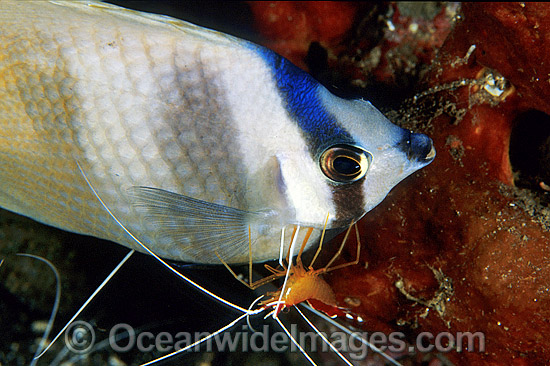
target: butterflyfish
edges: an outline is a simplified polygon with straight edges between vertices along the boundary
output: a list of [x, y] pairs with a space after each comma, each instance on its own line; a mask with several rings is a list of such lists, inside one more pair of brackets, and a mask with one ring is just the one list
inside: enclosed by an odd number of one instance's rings
[[321, 231], [328, 213], [328, 228], [344, 228], [377, 205], [398, 182], [431, 162], [436, 155], [430, 137], [395, 126], [370, 103], [361, 99], [343, 99], [332, 94], [312, 77], [272, 51], [247, 41], [166, 16], [143, 13], [96, 1], [0, 1], [0, 207], [65, 230], [106, 239], [141, 250], [104, 209], [85, 180], [84, 175], [118, 220], [157, 254], [168, 259], [201, 263], [247, 263], [249, 228], [254, 262], [278, 258], [282, 229], [294, 225], [311, 226]]

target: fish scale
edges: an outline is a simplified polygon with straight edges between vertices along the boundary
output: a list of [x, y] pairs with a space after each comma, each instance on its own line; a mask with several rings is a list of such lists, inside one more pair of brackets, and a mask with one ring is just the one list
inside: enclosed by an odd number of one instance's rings
[[[49, 34], [41, 31], [39, 21], [24, 51], [33, 50], [35, 57], [24, 58], [27, 71], [22, 68], [17, 76], [18, 89], [31, 92], [23, 98], [27, 115], [34, 125], [23, 129], [48, 136], [29, 149], [32, 156], [25, 158], [19, 155], [20, 162], [33, 163], [28, 169], [43, 178], [38, 183], [49, 181], [43, 186], [54, 185], [48, 193], [49, 201], [44, 202], [43, 197], [34, 199], [28, 195], [32, 187], [10, 196], [25, 196], [19, 201], [27, 201], [26, 206], [32, 206], [32, 215], [47, 223], [65, 221], [64, 227], [72, 231], [90, 233], [101, 236], [98, 232], [111, 232], [120, 234], [107, 239], [131, 243], [116, 226], [90, 191], [80, 208], [69, 213], [61, 203], [65, 201], [57, 192], [67, 192], [69, 196], [80, 195], [70, 183], [82, 188], [82, 178], [76, 169], [76, 159], [89, 168], [90, 177], [104, 177], [106, 182], [95, 185], [102, 198], [117, 215], [132, 214], [131, 205], [127, 202], [119, 207], [114, 203], [124, 196], [123, 184], [114, 177], [122, 176], [131, 182], [125, 186], [140, 184], [166, 188], [215, 202], [219, 191], [238, 192], [235, 179], [229, 187], [221, 186], [228, 182], [221, 177], [212, 177], [213, 172], [227, 173], [222, 169], [212, 169], [223, 158], [228, 159], [232, 141], [223, 142], [223, 135], [230, 139], [227, 129], [215, 137], [216, 144], [209, 144], [210, 152], [217, 147], [219, 154], [205, 155], [201, 150], [201, 136], [211, 136], [213, 131], [207, 122], [217, 113], [212, 106], [216, 92], [213, 85], [205, 82], [205, 75], [213, 73], [198, 67], [195, 73], [185, 73], [187, 84], [179, 77], [180, 95], [185, 95], [189, 102], [173, 111], [163, 110], [162, 106], [156, 106], [161, 113], [173, 114], [168, 120], [185, 122], [184, 113], [191, 124], [183, 141], [179, 140], [177, 157], [173, 155], [172, 168], [166, 164], [165, 144], [151, 134], [146, 134], [138, 140], [131, 137], [131, 131], [162, 127], [147, 122], [153, 120], [150, 109], [155, 100], [149, 98], [156, 86], [149, 83], [156, 78], [142, 79], [143, 75], [161, 71], [158, 80], [163, 80], [163, 73], [174, 75], [175, 60], [186, 65], [202, 65], [207, 56], [196, 57], [202, 47], [186, 47], [183, 51], [190, 56], [171, 54], [170, 61], [157, 66], [152, 57], [160, 44], [173, 45], [174, 40], [147, 43], [146, 34], [135, 39], [127, 37], [124, 44], [119, 35], [122, 31], [116, 28], [107, 35], [97, 31], [85, 21], [76, 28], [72, 22], [65, 30], [62, 23]], [[50, 77], [39, 77], [34, 72], [36, 68], [65, 76], [65, 91], [70, 91], [68, 98], [78, 97], [84, 101], [76, 101], [79, 106], [65, 116], [68, 120], [60, 122], [55, 111], [68, 104], [67, 99], [53, 100], [44, 97], [49, 91], [59, 89]], [[75, 163], [72, 168], [51, 166], [50, 160], [62, 155], [74, 157]], [[83, 212], [92, 213], [98, 223], [93, 227], [68, 218]], [[124, 105], [125, 95], [106, 95], [100, 86], [132, 92], [132, 103]], [[63, 60], [62, 69], [51, 69], [48, 64], [31, 67], [29, 60], [39, 64], [52, 59]], [[65, 125], [76, 134], [68, 141], [59, 136], [59, 125]], [[156, 141], [156, 146], [146, 155], [141, 154], [146, 140]], [[182, 155], [187, 159], [188, 170], [174, 169]], [[238, 159], [234, 157], [222, 166], [238, 168]], [[104, 126], [82, 126], [82, 121], [104, 122]], [[172, 126], [176, 137], [186, 125]], [[89, 91], [86, 83], [89, 79], [99, 86]], [[212, 170], [207, 174], [195, 174], [202, 166]], [[10, 169], [9, 176], [20, 176], [19, 169]], [[108, 123], [114, 113], [121, 118], [114, 123]], [[233, 195], [231, 205], [243, 207]], [[11, 52], [16, 58], [20, 59], [20, 52]], [[205, 97], [210, 98], [208, 106], [203, 103]], [[178, 185], [176, 181], [188, 182], [185, 186]], [[79, 46], [79, 50], [75, 55], [71, 50]], [[20, 124], [19, 117], [9, 119]], [[23, 142], [33, 138], [19, 137]], [[18, 27], [14, 25], [11, 32], [17, 32]], [[192, 90], [196, 93], [186, 93], [183, 89]], [[55, 170], [55, 175], [43, 167]], [[120, 56], [119, 62], [111, 56]], [[81, 152], [76, 152], [75, 147], [80, 147]], [[115, 84], [110, 84], [110, 80], [116, 80]]]
[[[293, 225], [314, 226], [317, 237], [329, 213], [328, 228], [343, 228], [380, 202], [395, 184], [433, 160], [435, 153], [430, 138], [394, 126], [365, 100], [344, 100], [331, 94], [308, 75], [270, 51], [246, 41], [168, 17], [136, 12], [95, 1], [26, 1], [0, 0], [0, 203], [2, 207], [66, 230], [96, 236], [141, 250], [101, 205], [98, 196], [126, 227], [162, 257], [193, 262], [219, 263], [218, 254], [228, 263], [248, 262], [248, 228], [252, 232], [254, 261], [270, 260], [278, 256], [281, 231]], [[357, 179], [342, 170], [358, 168]], [[329, 170], [322, 164], [333, 164]]]

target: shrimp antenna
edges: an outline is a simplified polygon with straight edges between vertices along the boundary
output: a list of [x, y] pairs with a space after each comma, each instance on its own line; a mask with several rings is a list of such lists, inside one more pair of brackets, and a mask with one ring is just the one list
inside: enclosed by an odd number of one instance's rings
[[[141, 366], [151, 365], [169, 358], [193, 348], [227, 330], [231, 328], [246, 317], [248, 323], [249, 316], [261, 313], [266, 310], [266, 305], [255, 310], [245, 309], [217, 295], [198, 284], [177, 271], [165, 261], [157, 255], [128, 230], [110, 209], [101, 198], [90, 182], [79, 163], [77, 161], [77, 166], [91, 190], [103, 207], [117, 224], [142, 248], [165, 266], [169, 270], [189, 284], [222, 303], [242, 313], [242, 314], [232, 321], [218, 330], [195, 342], [164, 356], [148, 362]], [[318, 366], [284, 325], [278, 317], [278, 314], [285, 303], [282, 298], [288, 283], [289, 278], [291, 274], [292, 262], [291, 258], [293, 257], [300, 228], [299, 225], [295, 227], [291, 244], [287, 253], [287, 258], [288, 268], [285, 268], [286, 272], [283, 284], [279, 298], [275, 303], [275, 309], [267, 316], [271, 315], [279, 324], [290, 339], [313, 366]], [[131, 250], [130, 252], [117, 267], [88, 300], [84, 306], [88, 304], [91, 300], [104, 285], [116, 272], [135, 250]], [[352, 365], [335, 348], [324, 336], [324, 341], [331, 345], [331, 347], [348, 365]], [[48, 347], [65, 331], [68, 326], [82, 310], [82, 307], [77, 313], [51, 343]], [[284, 239], [284, 230], [282, 233], [280, 256], [280, 263], [282, 258]], [[302, 314], [308, 323], [320, 334], [317, 328]], [[251, 257], [251, 239], [249, 234], [249, 254]], [[251, 263], [249, 263], [249, 274], [251, 277]], [[334, 259], [335, 259], [341, 251], [341, 247], [339, 251]], [[353, 332], [347, 330], [348, 335]], [[223, 260], [222, 263], [229, 267]], [[43, 354], [47, 349], [40, 353]], [[350, 231], [349, 228], [346, 237]]]
[[356, 333], [329, 317], [307, 304], [305, 303], [300, 304], [311, 312], [348, 334], [351, 338], [358, 340], [365, 345], [375, 352], [379, 354], [392, 364], [396, 366], [403, 366], [391, 357], [385, 354], [382, 350], [371, 343]]
[[[94, 188], [77, 160], [77, 165], [86, 182], [100, 203], [118, 225], [140, 246], [173, 273], [194, 287], [222, 303], [242, 313], [240, 316], [230, 323], [205, 337], [185, 347], [169, 354], [144, 364], [141, 366], [150, 365], [176, 355], [200, 344], [230, 328], [244, 318], [260, 313], [266, 309], [262, 308], [254, 310], [245, 309], [217, 295], [183, 275], [176, 270], [165, 261], [157, 255], [128, 230], [107, 206]], [[117, 266], [116, 271], [124, 263], [127, 258]], [[131, 250], [127, 257], [128, 257], [136, 250]], [[69, 326], [67, 325], [56, 338]], [[94, 292], [94, 296], [98, 291]], [[113, 272], [109, 278], [114, 274]], [[76, 317], [74, 316], [71, 321]]]
[[297, 311], [302, 317], [309, 325], [321, 338], [332, 350], [335, 353], [349, 366], [353, 366], [349, 360], [347, 360], [345, 356], [339, 351], [336, 348], [327, 338], [303, 313], [297, 306], [295, 308]]
[[265, 309], [257, 309], [259, 310], [249, 312], [247, 311], [243, 314], [242, 314], [234, 320], [223, 327], [199, 340], [180, 349], [171, 353], [156, 359], [143, 364], [140, 366], [146, 366], [151, 365], [186, 351], [214, 337], [232, 327], [244, 318], [253, 315], [258, 314]]
[[[55, 277], [56, 283], [56, 290], [54, 303], [52, 308], [48, 322], [41, 339], [30, 365], [34, 366], [38, 360], [38, 356], [42, 351], [46, 343], [54, 324], [56, 316], [58, 312], [61, 296], [61, 281], [59, 273], [54, 264], [45, 258], [36, 255], [23, 253], [17, 253], [16, 256], [32, 258], [42, 262], [46, 264], [50, 268], [53, 273]], [[0, 266], [3, 264], [4, 260], [3, 258], [0, 262]]]
[[[292, 260], [290, 260], [286, 262], [288, 262], [288, 266], [287, 270], [281, 290], [279, 297], [278, 303], [277, 303], [273, 317], [275, 318], [279, 311], [282, 303], [282, 298], [287, 286], [288, 280], [290, 276], [292, 264]], [[298, 235], [298, 234], [300, 230], [300, 225], [297, 225], [295, 229], [295, 235], [293, 235], [293, 237], [290, 248], [288, 253], [290, 258], [292, 258]]]
[[46, 353], [57, 340], [65, 331], [78, 316], [87, 306], [92, 300], [103, 288], [109, 281], [118, 271], [123, 265], [131, 256], [134, 252], [136, 251], [132, 249], [110, 273], [100, 285], [96, 289], [66, 324], [57, 334], [54, 338], [48, 345], [39, 355], [34, 357], [34, 360], [38, 360], [42, 355]]
[[[35, 356], [33, 360], [37, 360], [48, 351], [51, 347], [57, 340], [66, 330], [71, 324], [78, 316], [104, 287], [118, 271], [135, 252], [132, 248], [128, 253], [118, 264], [102, 282], [77, 311], [65, 325], [57, 334], [54, 338], [42, 352], [36, 356]], [[83, 176], [86, 182], [94, 194], [98, 199], [103, 206], [115, 220], [115, 221], [121, 225], [120, 223], [103, 202], [91, 184], [83, 170], [77, 160], [76, 162], [77, 166], [79, 170]], [[121, 227], [128, 232], [124, 226]]]
[[303, 348], [295, 338], [288, 330], [276, 314], [275, 310], [273, 313], [274, 313], [273, 317], [281, 327], [283, 330], [287, 335], [292, 342], [297, 346], [300, 351], [313, 366], [318, 366], [315, 362]]
[[220, 302], [228, 306], [246, 314], [247, 310], [237, 305], [232, 303], [213, 293], [180, 273], [145, 245], [134, 235], [129, 231], [107, 206], [94, 188], [78, 162], [76, 163], [86, 182], [96, 197], [104, 208], [120, 227], [142, 248], [161, 263], [173, 273], [194, 287], [202, 291], [211, 296]]

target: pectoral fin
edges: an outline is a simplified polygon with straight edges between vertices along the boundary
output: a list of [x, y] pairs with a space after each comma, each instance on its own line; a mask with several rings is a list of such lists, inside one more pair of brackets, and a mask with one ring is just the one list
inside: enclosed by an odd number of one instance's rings
[[227, 261], [236, 256], [241, 255], [248, 250], [248, 226], [252, 222], [262, 218], [265, 214], [242, 210], [200, 200], [160, 189], [148, 187], [132, 187], [129, 191], [129, 195], [134, 201], [136, 207], [157, 226], [160, 236], [168, 238], [176, 245], [184, 247], [183, 251], [191, 257], [199, 259], [206, 256], [211, 257], [217, 253], [222, 258]]

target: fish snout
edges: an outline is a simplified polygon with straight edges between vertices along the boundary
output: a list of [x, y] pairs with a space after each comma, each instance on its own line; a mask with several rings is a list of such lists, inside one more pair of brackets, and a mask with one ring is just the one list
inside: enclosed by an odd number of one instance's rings
[[406, 152], [407, 156], [410, 161], [415, 161], [421, 164], [426, 165], [432, 162], [436, 156], [436, 152], [433, 143], [432, 139], [425, 135], [420, 133], [409, 132], [408, 137], [406, 137], [406, 143], [402, 145], [403, 150]]

